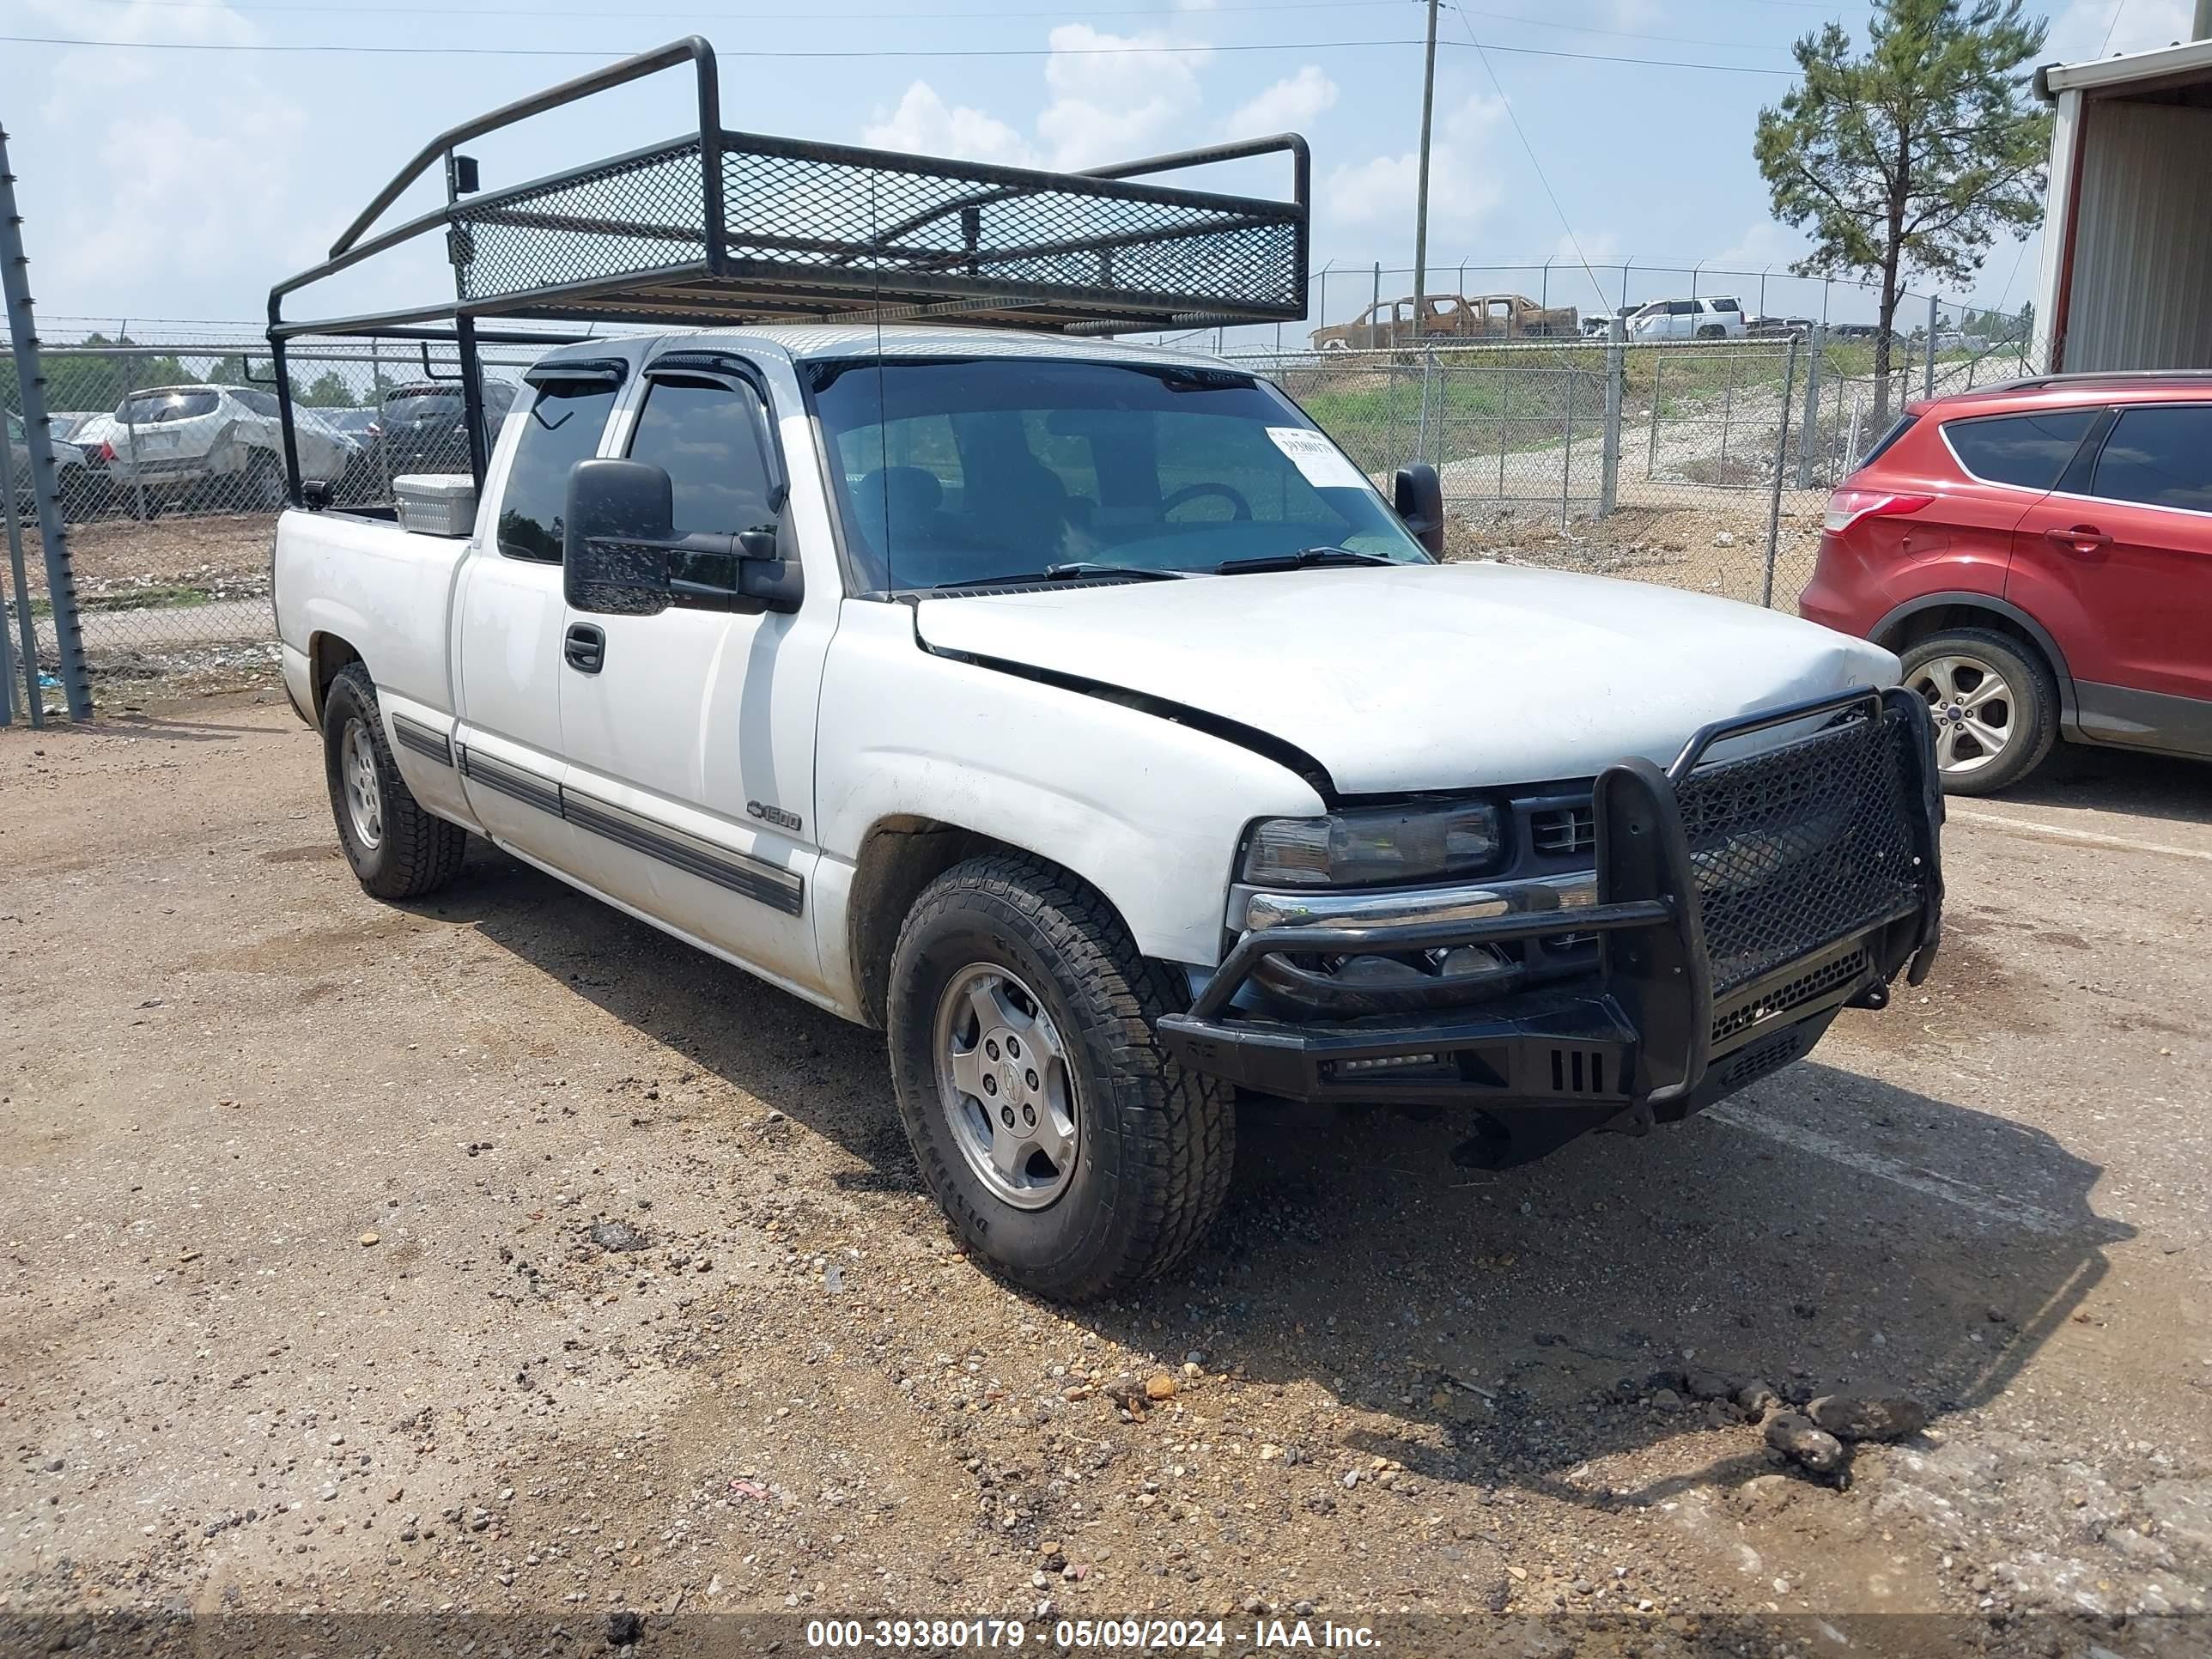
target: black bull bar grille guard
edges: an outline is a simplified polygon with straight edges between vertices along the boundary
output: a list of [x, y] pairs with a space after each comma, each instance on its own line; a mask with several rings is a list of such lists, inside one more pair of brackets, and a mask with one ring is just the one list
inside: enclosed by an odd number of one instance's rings
[[[1581, 1107], [1580, 1119], [1677, 1120], [1805, 1053], [1843, 1005], [1882, 1006], [1889, 981], [1910, 962], [1911, 984], [1924, 978], [1939, 941], [1942, 890], [1938, 840], [1942, 811], [1927, 707], [1909, 691], [1866, 687], [1705, 726], [1666, 770], [1639, 757], [1612, 765], [1595, 782], [1598, 896], [1595, 906], [1433, 924], [1288, 927], [1246, 932], [1186, 1012], [1162, 1018], [1160, 1034], [1183, 1063], [1242, 1086], [1297, 1098], [1472, 1103], [1511, 1109]], [[1499, 944], [1567, 933], [1601, 936], [1596, 981], [1528, 990], [1462, 1009], [1317, 1024], [1272, 1020], [1231, 1006], [1263, 957], [1278, 952], [1363, 955]], [[1797, 723], [1814, 728], [1759, 753], [1708, 759], [1729, 739]]]

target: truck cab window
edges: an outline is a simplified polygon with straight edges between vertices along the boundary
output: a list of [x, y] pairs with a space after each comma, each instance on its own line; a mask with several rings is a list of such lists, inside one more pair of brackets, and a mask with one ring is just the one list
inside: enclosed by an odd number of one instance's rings
[[726, 534], [775, 527], [776, 514], [770, 503], [775, 477], [763, 443], [768, 416], [760, 398], [750, 387], [688, 378], [656, 378], [651, 384], [631, 441], [629, 459], [662, 467], [672, 480], [673, 527], [678, 534]]
[[497, 550], [509, 557], [558, 564], [562, 557], [562, 521], [569, 472], [576, 462], [594, 456], [616, 396], [616, 387], [596, 383], [553, 384], [539, 390], [514, 456], [497, 521]]

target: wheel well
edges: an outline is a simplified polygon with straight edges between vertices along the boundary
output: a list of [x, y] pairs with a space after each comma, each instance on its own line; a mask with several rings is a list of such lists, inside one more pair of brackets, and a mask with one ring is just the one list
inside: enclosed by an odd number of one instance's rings
[[349, 642], [334, 634], [319, 633], [311, 637], [308, 651], [313, 717], [319, 724], [326, 692], [338, 672], [349, 663], [362, 661], [361, 654]]
[[2010, 617], [1995, 610], [1966, 603], [1936, 605], [1905, 617], [1890, 627], [1876, 642], [1899, 655], [1928, 637], [1957, 628], [1978, 628], [2002, 634], [2063, 678], [2063, 665], [2051, 661], [2051, 654], [2033, 633]]
[[[921, 817], [896, 817], [872, 825], [861, 848], [848, 901], [848, 935], [861, 1012], [867, 1024], [880, 1029], [885, 1021], [891, 960], [901, 929], [924, 888], [947, 870], [970, 859], [998, 853], [1039, 858], [1032, 850], [964, 827]], [[1079, 872], [1066, 871], [1076, 880], [1085, 880]]]

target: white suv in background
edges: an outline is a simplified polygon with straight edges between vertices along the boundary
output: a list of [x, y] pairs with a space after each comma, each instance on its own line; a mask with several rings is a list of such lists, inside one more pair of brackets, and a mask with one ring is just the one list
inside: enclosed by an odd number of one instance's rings
[[1738, 300], [1732, 298], [1655, 300], [1629, 316], [1626, 328], [1630, 339], [1648, 340], [1703, 338], [1741, 338], [1747, 333], [1747, 325]]
[[[278, 405], [275, 394], [259, 387], [196, 385], [134, 391], [118, 407], [104, 431], [117, 484], [180, 492], [210, 481], [221, 480], [227, 505], [276, 508], [284, 501], [284, 465]], [[313, 420], [299, 419], [295, 423], [302, 477], [335, 483], [344, 474], [349, 446]]]

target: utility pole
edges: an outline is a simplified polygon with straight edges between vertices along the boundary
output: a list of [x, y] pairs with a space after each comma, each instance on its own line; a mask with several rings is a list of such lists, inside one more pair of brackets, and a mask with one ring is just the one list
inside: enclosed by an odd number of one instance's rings
[[1426, 37], [1418, 173], [1413, 283], [1414, 331], [1417, 337], [1424, 331], [1428, 222], [1434, 82], [1439, 0], [1427, 0]]

